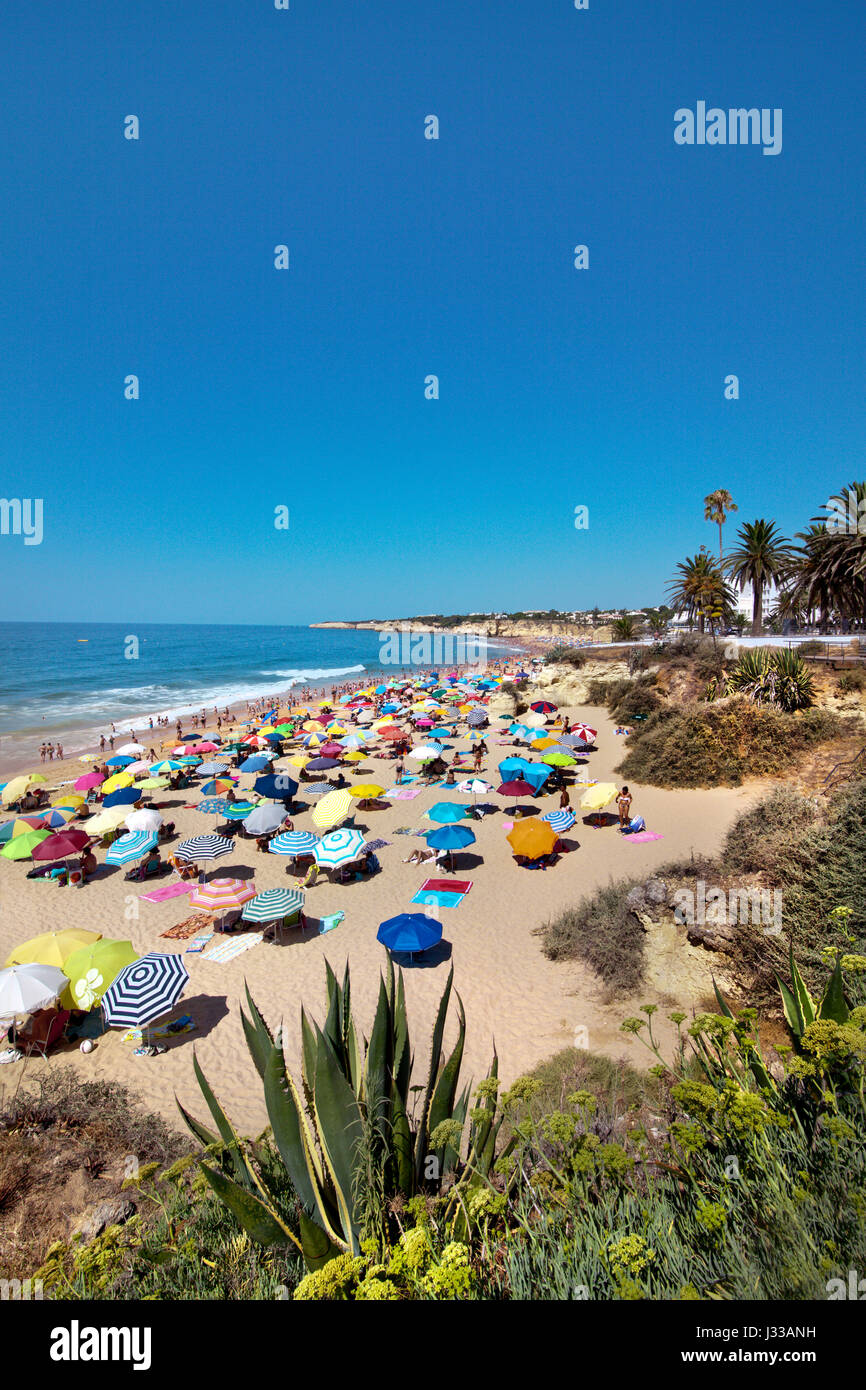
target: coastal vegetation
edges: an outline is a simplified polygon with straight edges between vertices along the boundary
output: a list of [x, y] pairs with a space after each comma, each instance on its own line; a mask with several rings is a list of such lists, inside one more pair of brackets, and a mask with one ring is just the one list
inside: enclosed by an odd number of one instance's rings
[[[317, 1222], [318, 1208], [300, 1193], [285, 1161], [286, 1132], [275, 1125], [253, 1142], [226, 1131], [169, 1165], [144, 1164], [126, 1184], [139, 1206], [135, 1215], [89, 1241], [55, 1241], [35, 1271], [46, 1297], [115, 1299], [264, 1298], [359, 1301], [549, 1299], [823, 1299], [866, 1259], [866, 1155], [860, 1137], [866, 1117], [863, 1094], [866, 1024], [861, 957], [830, 954], [813, 996], [791, 954], [778, 988], [790, 1026], [787, 1043], [770, 1054], [760, 1042], [753, 1008], [736, 1013], [720, 992], [710, 1012], [669, 1015], [678, 1037], [672, 1058], [662, 1057], [652, 1025], [657, 1006], [647, 1004], [621, 1027], [644, 1043], [654, 1064], [645, 1078], [623, 1066], [569, 1051], [503, 1090], [494, 1070], [475, 1089], [467, 1114], [453, 1115], [437, 1138], [457, 1156], [445, 1178], [426, 1180], [407, 1198], [396, 1169], [378, 1165], [376, 1125], [363, 1124], [345, 1159], [362, 1174], [374, 1163], [379, 1179], [355, 1186], [358, 1228], [350, 1249], [329, 1248], [320, 1259], [303, 1259], [282, 1224], [301, 1241], [301, 1222]], [[232, 1182], [240, 1161], [254, 1166], [267, 1185], [278, 1223], [257, 1225], [250, 1208], [242, 1219], [205, 1171]], [[333, 1175], [335, 1156], [319, 1123], [326, 1103], [316, 1088], [297, 1102], [315, 1149], [308, 1161]], [[269, 1055], [262, 1084], [273, 1091], [290, 1084], [280, 1055]], [[0, 1118], [5, 1134], [22, 1120], [7, 1109]]]

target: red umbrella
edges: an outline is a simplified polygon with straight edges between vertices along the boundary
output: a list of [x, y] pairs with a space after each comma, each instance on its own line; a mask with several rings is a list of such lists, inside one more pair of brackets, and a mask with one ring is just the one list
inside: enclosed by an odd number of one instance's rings
[[406, 736], [403, 731], [395, 726], [387, 726], [378, 731], [379, 737], [386, 739], [401, 739]]
[[516, 779], [501, 784], [497, 790], [499, 794], [506, 796], [530, 796], [534, 795], [534, 788], [523, 779]]
[[319, 757], [335, 758], [339, 759], [345, 755], [346, 750], [339, 743], [329, 742], [322, 746], [319, 752]]
[[82, 851], [90, 842], [91, 837], [85, 831], [74, 829], [67, 829], [51, 835], [34, 847], [31, 857], [38, 860], [52, 861], [70, 857]]
[[576, 735], [589, 744], [597, 737], [597, 730], [584, 723], [580, 722], [571, 727], [571, 733]]
[[558, 707], [551, 702], [542, 700], [534, 703], [530, 707], [532, 711], [539, 713], [547, 714], [555, 712]]

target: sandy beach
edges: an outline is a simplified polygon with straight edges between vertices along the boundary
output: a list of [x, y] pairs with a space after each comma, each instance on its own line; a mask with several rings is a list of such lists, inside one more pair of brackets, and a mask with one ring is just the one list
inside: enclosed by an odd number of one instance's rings
[[[750, 797], [749, 788], [671, 791], [633, 785], [633, 808], [662, 839], [632, 844], [611, 825], [597, 829], [579, 820], [564, 839], [572, 848], [544, 873], [517, 866], [506, 838], [504, 809], [471, 823], [478, 841], [455, 859], [456, 876], [474, 885], [457, 909], [442, 908], [443, 943], [403, 968], [417, 1067], [426, 1067], [434, 1012], [451, 965], [468, 1020], [464, 1076], [481, 1079], [496, 1048], [505, 1082], [578, 1039], [591, 1050], [646, 1066], [650, 1055], [619, 1029], [621, 1021], [647, 1000], [688, 1009], [701, 1005], [711, 989], [712, 957], [682, 941], [650, 943], [646, 988], [638, 998], [605, 1003], [600, 982], [587, 967], [547, 961], [534, 930], [559, 911], [616, 878], [646, 876], [666, 861], [715, 852], [726, 830]], [[174, 1095], [200, 1116], [205, 1108], [192, 1071], [193, 1048], [233, 1121], [245, 1133], [259, 1132], [267, 1122], [261, 1090], [244, 1042], [239, 1014], [246, 983], [271, 1028], [284, 1021], [287, 1057], [297, 1071], [300, 1008], [322, 1018], [326, 959], [338, 973], [351, 965], [354, 1008], [363, 1029], [369, 1029], [385, 953], [375, 936], [380, 922], [403, 911], [422, 911], [409, 905], [431, 869], [401, 862], [425, 841], [395, 832], [398, 827], [432, 829], [423, 812], [437, 801], [457, 799], [447, 788], [429, 787], [410, 800], [394, 800], [387, 808], [357, 811], [354, 823], [369, 838], [390, 842], [377, 851], [382, 873], [343, 885], [322, 877], [307, 894], [308, 931], [286, 931], [281, 942], [263, 942], [223, 965], [186, 953], [190, 982], [172, 1017], [191, 1014], [196, 1028], [170, 1040], [165, 1054], [141, 1058], [116, 1030], [101, 1037], [90, 1055], [66, 1043], [47, 1061], [34, 1059], [6, 1067], [0, 1079], [7, 1088], [37, 1076], [40, 1068], [70, 1063], [82, 1076], [111, 1078], [128, 1085], [151, 1107], [177, 1123]], [[29, 861], [1, 865], [0, 960], [23, 940], [46, 930], [77, 926], [131, 942], [136, 951], [184, 952], [188, 942], [163, 938], [162, 933], [191, 914], [185, 895], [153, 904], [140, 895], [177, 877], [128, 884], [123, 869], [106, 866], [99, 850], [100, 873], [81, 890], [26, 878]], [[259, 890], [299, 883], [286, 875], [286, 858], [257, 851], [255, 841], [237, 839], [235, 853], [207, 866], [209, 875], [251, 878]], [[598, 729], [597, 750], [589, 755], [590, 773], [597, 780], [612, 780], [625, 743], [602, 708], [568, 709]], [[177, 825], [178, 840], [213, 830], [214, 819], [188, 807], [200, 794], [192, 789], [181, 793], [153, 792], [151, 803]], [[497, 785], [496, 763], [518, 749], [500, 742], [499, 721], [493, 719], [481, 776]], [[360, 779], [392, 787], [394, 763], [373, 756], [353, 766]], [[79, 775], [86, 764], [71, 760], [43, 768], [52, 786]], [[344, 911], [342, 924], [326, 934], [317, 934], [320, 918]], [[296, 829], [311, 829], [312, 798], [294, 818]], [[559, 797], [549, 794], [537, 798], [542, 813], [557, 807]], [[240, 789], [252, 788], [253, 774], [241, 774]], [[504, 803], [494, 792], [485, 801]]]

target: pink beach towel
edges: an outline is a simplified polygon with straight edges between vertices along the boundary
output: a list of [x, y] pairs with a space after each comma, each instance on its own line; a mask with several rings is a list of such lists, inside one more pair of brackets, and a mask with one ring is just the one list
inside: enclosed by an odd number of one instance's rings
[[662, 834], [653, 832], [643, 831], [637, 833], [624, 836], [625, 839], [632, 843], [639, 842], [641, 843], [646, 842], [659, 840], [663, 838]]
[[162, 902], [188, 893], [197, 885], [192, 882], [176, 882], [164, 885], [153, 891], [139, 895], [141, 900], [156, 903]]

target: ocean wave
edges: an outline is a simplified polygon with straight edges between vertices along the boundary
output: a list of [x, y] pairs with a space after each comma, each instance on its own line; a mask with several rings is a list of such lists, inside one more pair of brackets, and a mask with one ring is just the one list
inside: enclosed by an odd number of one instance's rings
[[345, 675], [363, 672], [367, 669], [362, 663], [348, 667], [340, 668], [308, 669], [296, 669], [292, 668], [267, 671], [262, 671], [261, 675], [288, 679], [295, 683], [307, 682], [311, 680], [330, 679]]

